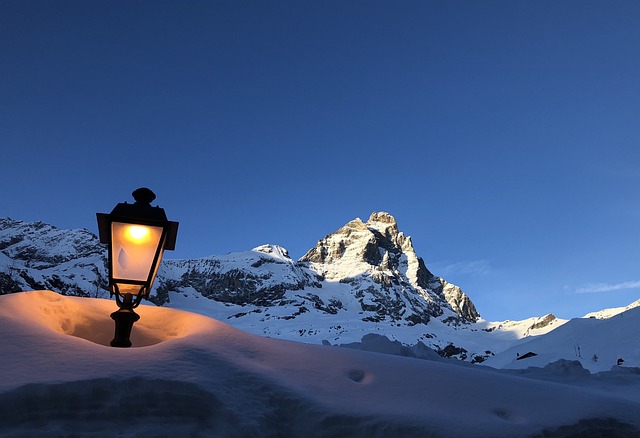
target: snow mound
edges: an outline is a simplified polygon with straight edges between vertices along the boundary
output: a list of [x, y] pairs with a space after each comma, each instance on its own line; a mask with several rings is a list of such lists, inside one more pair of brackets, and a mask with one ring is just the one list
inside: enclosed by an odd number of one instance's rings
[[490, 368], [455, 365], [331, 346], [313, 345], [259, 337], [198, 314], [140, 305], [141, 320], [134, 326], [132, 337], [135, 348], [123, 349], [106, 347], [113, 334], [113, 323], [108, 316], [116, 307], [112, 301], [63, 296], [47, 291], [0, 295], [0, 435], [5, 436], [304, 436], [402, 436], [493, 437], [541, 435], [558, 437], [587, 432], [597, 436], [632, 436], [640, 433], [640, 395], [640, 374], [628, 373], [621, 377], [629, 391], [618, 395], [619, 384], [600, 379], [592, 385], [573, 385], [508, 374]]
[[[47, 291], [35, 291], [27, 293], [14, 294], [3, 298], [0, 314], [10, 318], [20, 315], [23, 320], [30, 323], [32, 328], [81, 338], [103, 346], [108, 346], [114, 335], [114, 322], [109, 315], [118, 309], [113, 301], [73, 297], [67, 297]], [[162, 309], [150, 306], [140, 306], [135, 310], [141, 317], [132, 333], [131, 338], [134, 347], [143, 347], [174, 339], [187, 337], [214, 324], [210, 318], [172, 309]]]

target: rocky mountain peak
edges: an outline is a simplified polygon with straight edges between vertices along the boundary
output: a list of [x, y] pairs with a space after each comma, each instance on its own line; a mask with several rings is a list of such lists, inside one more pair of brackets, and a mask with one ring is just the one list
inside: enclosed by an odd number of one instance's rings
[[386, 212], [373, 212], [370, 217], [366, 224], [367, 227], [376, 229], [385, 235], [388, 231], [390, 235], [398, 234], [398, 228], [396, 219], [393, 216]]
[[370, 224], [374, 222], [378, 222], [392, 224], [396, 224], [397, 226], [397, 223], [394, 217], [390, 214], [386, 212], [373, 212], [370, 216], [370, 217], [367, 223]]
[[365, 224], [359, 217], [349, 222], [335, 232], [328, 235], [302, 257], [299, 261], [328, 264], [347, 259], [353, 262], [360, 262], [375, 266], [379, 266], [383, 261], [386, 265], [389, 259], [388, 252], [397, 255], [405, 252], [414, 253], [410, 238], [405, 237], [403, 233], [398, 231], [398, 226], [394, 217], [387, 212], [373, 212]]
[[370, 243], [375, 244], [375, 237], [366, 225], [358, 217], [346, 224], [334, 233], [328, 235], [323, 239], [318, 241], [317, 245], [306, 253], [300, 260], [302, 262], [325, 263], [330, 264], [345, 259], [359, 260], [362, 261], [370, 257], [375, 258], [375, 254], [367, 254], [369, 251], [368, 247]]
[[[408, 315], [412, 320], [424, 322], [433, 316], [440, 316], [448, 312], [467, 321], [475, 321], [480, 317], [470, 299], [458, 288], [433, 275], [426, 267], [425, 263], [415, 252], [410, 238], [399, 231], [396, 219], [387, 212], [374, 212], [365, 224], [359, 218], [351, 221], [333, 233], [328, 235], [302, 257], [299, 261], [308, 263], [311, 269], [327, 280], [345, 282], [360, 290], [365, 290], [372, 295], [374, 304], [368, 304], [365, 299], [361, 299], [362, 309], [381, 308], [378, 304], [384, 302], [387, 308], [397, 305], [398, 314], [407, 313], [400, 302], [409, 303], [415, 316]], [[392, 319], [398, 317], [392, 312], [384, 315]], [[416, 300], [416, 295], [423, 298]]]
[[[386, 212], [373, 212], [366, 224], [367, 228], [379, 236], [379, 240], [383, 239], [388, 241], [386, 246], [398, 247], [398, 248], [402, 249], [407, 239], [405, 237], [398, 229], [397, 221], [393, 216]], [[412, 247], [406, 249], [412, 249]]]

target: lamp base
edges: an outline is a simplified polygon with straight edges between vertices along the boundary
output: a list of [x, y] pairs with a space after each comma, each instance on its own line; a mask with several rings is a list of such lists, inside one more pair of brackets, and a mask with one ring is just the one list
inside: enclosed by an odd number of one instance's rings
[[110, 315], [115, 322], [115, 333], [114, 338], [110, 343], [110, 347], [130, 348], [132, 345], [130, 338], [131, 331], [134, 323], [139, 320], [140, 316], [131, 309], [119, 309], [118, 311], [114, 312]]

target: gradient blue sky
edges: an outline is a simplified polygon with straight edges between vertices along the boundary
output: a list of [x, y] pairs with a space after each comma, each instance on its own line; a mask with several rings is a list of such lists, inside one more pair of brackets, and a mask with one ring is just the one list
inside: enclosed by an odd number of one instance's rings
[[166, 257], [189, 258], [246, 250], [265, 243], [280, 243], [297, 259], [322, 238], [356, 216], [366, 220], [373, 210], [392, 213], [430, 269], [467, 291], [485, 319], [518, 319], [550, 312], [567, 319], [606, 307], [626, 305], [640, 297], [640, 3], [636, 1], [102, 1], [41, 1], [3, 0], [0, 4], [0, 94], [1, 196], [0, 215], [22, 220], [41, 220], [63, 228], [87, 228], [97, 233], [95, 212], [108, 212], [140, 185], [152, 188], [171, 219], [181, 222], [176, 251]]

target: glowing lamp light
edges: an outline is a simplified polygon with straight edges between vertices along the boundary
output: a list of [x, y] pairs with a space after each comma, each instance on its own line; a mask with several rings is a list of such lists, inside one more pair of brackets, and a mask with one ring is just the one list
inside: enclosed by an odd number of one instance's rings
[[149, 239], [151, 231], [148, 227], [136, 225], [132, 225], [127, 227], [125, 233], [126, 233], [126, 237], [129, 241], [137, 243], [143, 243]]
[[139, 305], [142, 299], [148, 299], [164, 250], [174, 250], [177, 234], [178, 222], [168, 221], [163, 208], [150, 206], [156, 195], [147, 188], [139, 188], [132, 193], [135, 200], [135, 204], [119, 203], [110, 214], [97, 213], [100, 242], [108, 245], [108, 257], [109, 285], [111, 296], [115, 295], [119, 310], [110, 315], [116, 323], [115, 337], [110, 345], [116, 347], [130, 347], [131, 343], [129, 339], [132, 327], [139, 318], [133, 309]]

